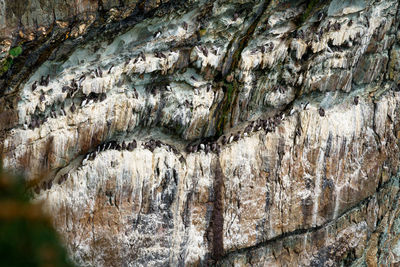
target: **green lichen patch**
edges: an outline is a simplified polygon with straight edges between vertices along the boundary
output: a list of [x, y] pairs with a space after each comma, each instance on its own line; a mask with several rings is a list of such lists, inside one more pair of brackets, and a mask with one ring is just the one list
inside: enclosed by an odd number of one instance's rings
[[316, 8], [317, 4], [321, 1], [319, 0], [309, 0], [307, 6], [307, 7], [300, 20], [300, 24], [304, 23]]
[[22, 52], [22, 47], [20, 46], [16, 46], [18, 47], [13, 47], [15, 48], [10, 49], [9, 54], [10, 56], [14, 57], [14, 58], [19, 56]]

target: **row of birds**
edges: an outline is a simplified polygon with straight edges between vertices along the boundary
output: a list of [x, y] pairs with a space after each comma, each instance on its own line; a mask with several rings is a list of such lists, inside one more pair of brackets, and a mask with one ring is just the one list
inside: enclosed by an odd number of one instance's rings
[[[276, 127], [286, 118], [283, 112], [265, 120], [260, 119], [250, 122], [246, 127], [243, 132], [238, 131], [236, 134], [232, 134], [228, 137], [224, 135], [221, 139], [221, 145], [217, 141], [213, 142], [201, 142], [198, 144], [189, 144], [186, 148], [187, 153], [194, 153], [202, 151], [206, 153], [213, 152], [219, 154], [221, 151], [221, 146], [235, 142], [240, 140], [240, 138], [248, 136], [253, 132], [264, 130], [267, 133], [274, 132]], [[99, 153], [106, 150], [116, 150], [120, 151], [125, 150], [132, 151], [137, 148], [137, 141], [135, 140], [127, 144], [124, 140], [120, 145], [117, 141], [112, 141], [106, 142], [98, 146], [97, 149], [91, 152], [87, 153], [83, 161], [94, 160]], [[141, 145], [152, 152], [153, 152], [156, 147], [166, 146], [177, 155], [179, 152], [174, 146], [164, 143], [159, 140], [151, 139]], [[38, 195], [41, 190], [51, 189], [54, 180], [52, 180], [42, 182], [41, 186], [36, 186], [34, 190]], [[68, 174], [64, 174], [59, 178], [58, 183], [60, 185], [68, 178]], [[325, 116], [325, 111], [321, 106], [318, 110], [320, 116]], [[354, 105], [358, 105], [359, 101], [359, 96], [355, 96], [353, 100]], [[295, 135], [301, 135], [297, 130]], [[304, 105], [304, 109], [305, 109], [308, 103]]]
[[[118, 141], [112, 140], [114, 141], [109, 141], [97, 146], [97, 147], [94, 151], [88, 152], [85, 156], [83, 160], [83, 163], [89, 161], [94, 160], [99, 153], [108, 150], [115, 150], [120, 151], [127, 150], [131, 152], [135, 149], [136, 149], [138, 145], [137, 141], [134, 138], [133, 141], [128, 143], [124, 141], [121, 143], [116, 142]], [[152, 152], [158, 147], [167, 146], [168, 150], [174, 152], [175, 154], [179, 154], [179, 151], [174, 146], [161, 142], [163, 141], [151, 139], [143, 143], [142, 142], [142, 147], [151, 151]]]
[[[121, 144], [116, 141], [109, 141], [97, 146], [96, 150], [93, 151], [86, 154], [82, 162], [85, 163], [85, 162], [94, 160], [99, 153], [108, 150], [116, 150], [120, 151], [125, 150], [132, 151], [137, 148], [138, 143], [134, 138], [132, 142], [126, 143], [124, 140]], [[146, 142], [142, 144], [143, 148], [147, 149], [153, 152], [156, 147], [167, 146], [168, 149], [176, 154], [179, 154], [179, 151], [173, 146], [162, 142], [158, 140], [151, 139]], [[41, 190], [48, 190], [52, 188], [54, 178], [48, 181], [44, 181], [39, 185], [35, 186], [33, 190], [37, 194], [39, 194]], [[68, 173], [60, 176], [57, 182], [60, 185], [68, 179], [69, 175]]]
[[[86, 79], [86, 74], [82, 74], [78, 80], [72, 79], [69, 85], [65, 85], [61, 88], [63, 93], [67, 92], [67, 98], [72, 98], [76, 95], [78, 91], [81, 91], [81, 86], [82, 82]], [[79, 105], [82, 107], [89, 105], [95, 102], [102, 101], [106, 100], [106, 93], [96, 93], [92, 92], [88, 95], [83, 95], [83, 96]], [[45, 116], [40, 116], [39, 114], [35, 114], [31, 120], [31, 121], [27, 128], [34, 129], [46, 122], [48, 118]], [[56, 118], [58, 115], [65, 116], [66, 114], [65, 108], [61, 107], [58, 113], [56, 107], [54, 102], [49, 113], [50, 118]], [[49, 75], [45, 76], [47, 77], [42, 76], [39, 85], [44, 86], [48, 86], [50, 79]], [[100, 66], [93, 71], [96, 77], [102, 77], [103, 73]], [[77, 107], [74, 102], [69, 108], [72, 113], [76, 112]], [[41, 93], [39, 100], [42, 104], [46, 99], [45, 95]], [[38, 82], [36, 80], [32, 85], [32, 91], [36, 90]], [[135, 91], [136, 95], [137, 95], [136, 89]], [[40, 113], [39, 111], [34, 113]], [[111, 71], [111, 67], [109, 71]]]
[[[61, 103], [61, 108], [57, 109], [57, 104], [53, 103], [47, 116], [46, 115], [42, 116], [39, 114], [33, 114], [30, 124], [26, 127], [32, 130], [38, 127], [39, 127], [48, 120], [48, 116], [52, 118], [56, 118], [60, 115], [61, 116], [66, 116], [67, 113]], [[90, 94], [86, 96], [85, 94], [83, 98], [80, 98], [81, 102], [80, 102], [79, 106], [83, 107], [99, 101], [101, 102], [105, 100], [107, 96], [106, 95], [105, 93], [97, 93], [91, 92]], [[74, 101], [69, 107], [69, 112], [74, 113], [77, 109], [77, 104], [76, 106]], [[43, 113], [37, 110], [35, 113]]]
[[[63, 92], [68, 91], [74, 91], [80, 88], [81, 84], [86, 78], [86, 73], [82, 74], [77, 81], [74, 79], [71, 80], [70, 86], [66, 85], [62, 87]], [[50, 75], [45, 76], [41, 76], [40, 81], [34, 81], [32, 85], [31, 86], [32, 91], [36, 90], [38, 85], [47, 87], [49, 85], [50, 81]], [[89, 70], [89, 74], [90, 74], [94, 77], [103, 77], [103, 72], [101, 68], [102, 67], [98, 67], [93, 70]], [[115, 66], [113, 64], [109, 69], [108, 73], [110, 73], [112, 68]]]
[[270, 132], [274, 132], [276, 127], [283, 121], [285, 117], [284, 113], [279, 113], [274, 116], [264, 120], [263, 119], [259, 119], [255, 121], [250, 122], [245, 128], [243, 132], [239, 131], [235, 134], [231, 134], [230, 136], [223, 135], [220, 140], [220, 144], [216, 141], [195, 143], [193, 144], [189, 144], [186, 148], [187, 153], [194, 153], [204, 151], [206, 154], [210, 152], [219, 153], [221, 152], [221, 146], [224, 146], [233, 142], [239, 141], [243, 137], [247, 137], [253, 132], [264, 130], [266, 133]]

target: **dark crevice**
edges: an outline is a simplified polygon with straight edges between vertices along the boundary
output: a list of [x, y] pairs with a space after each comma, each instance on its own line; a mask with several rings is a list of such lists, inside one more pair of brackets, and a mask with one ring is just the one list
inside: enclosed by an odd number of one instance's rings
[[[216, 74], [215, 81], [214, 83], [220, 86], [216, 86], [225, 88], [223, 101], [217, 106], [215, 117], [217, 118], [215, 126], [217, 137], [222, 135], [225, 127], [229, 121], [232, 127], [232, 109], [234, 105], [238, 100], [238, 83], [233, 79], [234, 72], [239, 64], [242, 52], [247, 45], [253, 35], [260, 20], [270, 3], [270, 0], [264, 2], [255, 15], [256, 17], [243, 35], [235, 38], [229, 43], [222, 65], [221, 71]], [[227, 76], [233, 76], [228, 79]], [[233, 46], [233, 51], [231, 51]]]
[[225, 178], [220, 164], [219, 157], [218, 157], [213, 160], [213, 167], [214, 175], [213, 188], [212, 211], [211, 218], [208, 229], [206, 230], [211, 253], [210, 258], [208, 261], [209, 264], [214, 264], [222, 258], [224, 254], [223, 236], [224, 230], [224, 201], [225, 187], [224, 182]]

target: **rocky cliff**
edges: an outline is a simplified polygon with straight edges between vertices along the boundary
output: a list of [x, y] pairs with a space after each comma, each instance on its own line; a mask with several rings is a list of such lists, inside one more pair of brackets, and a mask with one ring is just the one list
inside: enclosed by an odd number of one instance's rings
[[5, 167], [23, 171], [34, 195], [34, 201], [42, 201], [66, 243], [72, 259], [81, 266], [211, 266], [388, 266], [400, 263], [399, 152], [400, 124], [400, 67], [399, 2], [394, 0], [327, 0], [297, 1], [293, 0], [215, 1], [200, 0], [140, 1], [4, 1], [0, 2], [0, 149]]

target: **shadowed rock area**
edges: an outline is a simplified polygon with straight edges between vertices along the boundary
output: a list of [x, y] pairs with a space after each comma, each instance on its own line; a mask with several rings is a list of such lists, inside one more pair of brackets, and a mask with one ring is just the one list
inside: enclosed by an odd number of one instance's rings
[[386, 266], [400, 264], [399, 167], [400, 110], [400, 67], [399, 2], [394, 0], [226, 1], [195, 0], [191, 1], [93, 1], [10, 1], [0, 1], [0, 147], [5, 168], [24, 171], [36, 201], [43, 201], [56, 229], [63, 236], [73, 262], [82, 266]]

